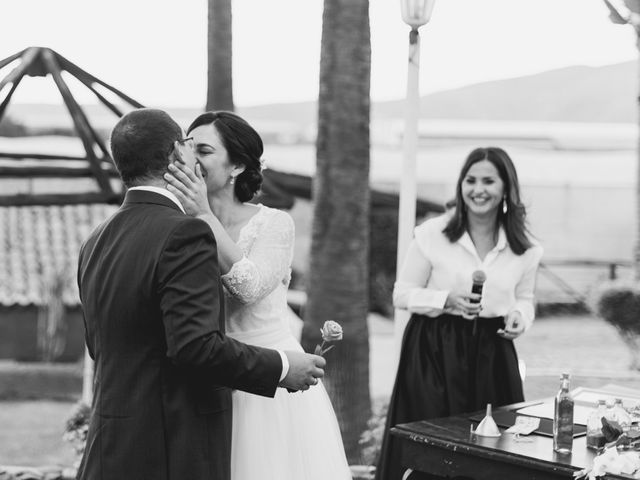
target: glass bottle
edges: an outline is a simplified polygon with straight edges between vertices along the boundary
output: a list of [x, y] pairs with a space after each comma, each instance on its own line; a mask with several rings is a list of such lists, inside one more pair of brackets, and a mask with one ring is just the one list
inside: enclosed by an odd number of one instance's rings
[[605, 411], [603, 416], [608, 420], [611, 421], [616, 421], [617, 423], [617, 418], [616, 413], [614, 409], [614, 403], [611, 399], [607, 399], [606, 402], [606, 406]]
[[561, 379], [561, 385], [554, 401], [553, 442], [554, 451], [564, 454], [570, 453], [572, 449], [573, 437], [573, 425], [574, 401], [569, 391], [570, 379], [569, 374], [563, 373]]
[[613, 409], [614, 413], [614, 417], [617, 422], [620, 426], [624, 432], [628, 432], [631, 424], [631, 417], [627, 411], [625, 410], [621, 399], [616, 397]]
[[606, 403], [604, 399], [599, 399], [597, 407], [591, 412], [587, 420], [586, 444], [588, 448], [598, 450], [604, 446], [606, 442], [605, 436], [602, 431], [602, 418], [605, 414], [606, 408]]

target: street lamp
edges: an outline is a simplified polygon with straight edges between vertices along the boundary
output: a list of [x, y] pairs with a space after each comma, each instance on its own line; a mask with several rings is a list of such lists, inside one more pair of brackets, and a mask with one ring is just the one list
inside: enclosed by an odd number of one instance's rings
[[[417, 29], [429, 22], [435, 2], [435, 0], [401, 0], [402, 20], [407, 23], [417, 35]], [[411, 49], [409, 59], [411, 60]]]
[[[416, 166], [419, 108], [419, 85], [420, 39], [418, 28], [429, 22], [434, 5], [436, 0], [401, 0], [402, 20], [411, 27], [409, 38], [407, 89], [405, 112], [405, 126], [403, 140], [403, 158], [399, 197], [398, 241], [396, 278], [397, 278], [404, 258], [413, 235], [416, 215]], [[409, 318], [408, 311], [396, 309], [394, 324], [396, 351], [399, 355], [403, 331]]]

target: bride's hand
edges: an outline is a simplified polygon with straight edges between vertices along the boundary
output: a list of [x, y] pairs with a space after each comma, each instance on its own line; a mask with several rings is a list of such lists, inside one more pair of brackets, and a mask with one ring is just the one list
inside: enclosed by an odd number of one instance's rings
[[167, 182], [167, 190], [176, 195], [188, 215], [193, 216], [200, 216], [207, 215], [212, 213], [208, 201], [206, 184], [199, 163], [195, 164], [195, 172], [184, 163], [177, 162], [168, 164], [169, 173], [164, 173], [164, 178]]

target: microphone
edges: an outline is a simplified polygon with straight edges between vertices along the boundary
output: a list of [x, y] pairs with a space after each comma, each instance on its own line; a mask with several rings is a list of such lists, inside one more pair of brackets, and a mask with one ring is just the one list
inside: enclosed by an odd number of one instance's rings
[[[471, 293], [482, 295], [483, 289], [483, 285], [487, 278], [485, 273], [481, 270], [475, 270], [472, 275], [472, 286]], [[480, 299], [476, 300], [471, 300], [472, 303], [480, 303]]]
[[[483, 291], [483, 285], [487, 278], [485, 272], [481, 270], [475, 270], [472, 275], [472, 286], [471, 293], [482, 295]], [[474, 322], [473, 329], [473, 335], [475, 335], [477, 330], [477, 317], [472, 321]], [[480, 303], [480, 299], [473, 299], [469, 301], [472, 303]]]

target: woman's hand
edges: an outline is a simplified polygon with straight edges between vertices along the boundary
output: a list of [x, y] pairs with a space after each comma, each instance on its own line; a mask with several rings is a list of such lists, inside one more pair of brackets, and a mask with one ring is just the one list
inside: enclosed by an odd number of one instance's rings
[[169, 173], [164, 173], [164, 178], [167, 182], [167, 190], [176, 195], [188, 215], [193, 216], [202, 216], [212, 214], [208, 201], [206, 184], [201, 169], [200, 165], [196, 163], [194, 172], [184, 163], [177, 162], [168, 164]]
[[505, 321], [505, 328], [497, 330], [497, 334], [505, 339], [512, 340], [518, 337], [523, 333], [525, 329], [525, 325], [520, 312], [518, 311], [512, 311], [506, 316]]
[[449, 294], [445, 303], [445, 310], [453, 311], [460, 314], [464, 318], [470, 320], [477, 318], [482, 308], [480, 304], [481, 295], [473, 293], [464, 292], [456, 292], [452, 291]]

